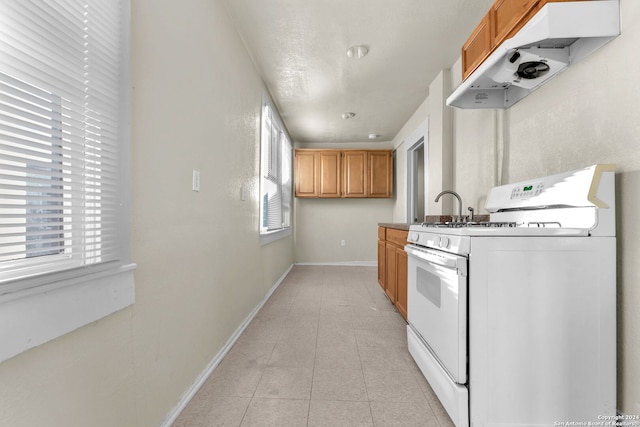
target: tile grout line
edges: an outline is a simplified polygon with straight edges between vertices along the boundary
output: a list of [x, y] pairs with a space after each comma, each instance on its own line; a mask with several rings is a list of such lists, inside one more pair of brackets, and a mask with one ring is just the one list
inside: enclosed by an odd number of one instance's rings
[[[360, 372], [364, 386], [365, 391], [367, 400], [367, 405], [369, 410], [369, 414], [371, 418], [372, 425], [375, 426], [375, 421], [372, 410], [371, 405], [371, 399], [369, 394], [369, 390], [364, 373], [364, 363], [362, 358], [361, 347], [360, 343], [358, 342], [358, 338], [355, 332], [356, 328], [354, 322], [354, 318], [353, 314], [350, 314], [351, 325], [354, 333], [354, 338], [356, 343], [356, 347], [358, 352], [358, 356], [360, 363]], [[371, 297], [370, 293], [368, 288], [364, 288], [367, 290], [367, 294]]]
[[309, 396], [307, 412], [307, 427], [309, 427], [311, 405], [313, 392], [313, 388], [315, 373], [315, 369], [317, 358], [317, 348], [319, 331], [320, 319], [320, 314], [322, 310], [322, 299], [324, 292], [324, 280], [323, 285], [321, 289], [320, 300], [320, 306], [318, 314], [318, 320], [316, 326], [316, 336], [314, 346], [314, 354], [312, 370], [311, 375], [311, 382]]
[[[251, 405], [255, 398], [255, 394], [261, 381], [266, 371], [269, 366], [269, 362], [275, 350], [275, 348], [282, 334], [282, 323], [281, 315], [278, 315], [279, 322], [280, 324], [278, 328], [278, 335], [266, 361], [266, 364], [262, 372], [258, 381], [256, 382], [256, 386], [253, 391], [251, 397], [247, 406], [240, 421], [239, 427], [241, 427], [243, 423]], [[289, 303], [284, 317], [286, 317], [290, 311], [293, 304], [293, 298], [290, 304]], [[273, 295], [273, 293], [269, 299], [274, 298], [280, 298], [280, 295]], [[289, 272], [283, 281], [291, 274], [291, 270]], [[263, 307], [260, 311], [262, 311]]]

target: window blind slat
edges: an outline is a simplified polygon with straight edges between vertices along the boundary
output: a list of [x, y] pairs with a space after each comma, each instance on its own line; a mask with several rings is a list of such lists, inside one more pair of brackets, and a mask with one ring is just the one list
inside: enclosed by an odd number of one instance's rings
[[[100, 188], [108, 189], [117, 187], [118, 172], [114, 169], [106, 169], [90, 168], [88, 164], [85, 168], [79, 167], [74, 168], [65, 166], [64, 170], [53, 167], [51, 163], [31, 161], [31, 166], [38, 165], [37, 169], [12, 165], [5, 165], [0, 161], [0, 168], [7, 171], [11, 170], [26, 175], [22, 178], [15, 175], [7, 174], [7, 180], [20, 183], [37, 182], [45, 177], [49, 176], [52, 184], [71, 186], [72, 183], [79, 180], [83, 180], [89, 188], [94, 185], [93, 182], [97, 181]], [[11, 185], [7, 182], [0, 186], [0, 190], [5, 185]], [[96, 175], [101, 178], [108, 178], [97, 180]], [[5, 156], [0, 155], [1, 160]]]
[[[15, 60], [32, 64], [38, 64], [50, 70], [58, 70], [60, 74], [66, 74], [70, 80], [76, 83], [81, 81], [85, 71], [77, 66], [84, 63], [81, 45], [77, 46], [68, 46], [58, 43], [54, 51], [51, 46], [51, 37], [55, 39], [55, 35], [48, 35], [50, 38], [46, 39], [40, 38], [46, 34], [40, 34], [37, 39], [27, 39], [24, 34], [7, 34], [7, 31], [3, 31], [3, 40], [2, 45], [6, 55], [10, 56]], [[66, 54], [66, 61], [61, 61], [61, 53]], [[73, 60], [68, 56], [74, 56]], [[21, 40], [20, 44], [17, 40]]]
[[1, 7], [3, 27], [9, 31], [22, 37], [17, 38], [17, 44], [20, 45], [34, 39], [43, 41], [50, 50], [58, 51], [71, 48], [64, 57], [82, 59], [85, 55], [71, 54], [72, 51], [82, 52], [81, 47], [84, 43], [83, 37], [85, 30], [82, 26], [83, 17], [79, 14], [74, 17], [69, 14], [67, 10], [55, 10], [50, 8], [48, 2], [40, 2], [43, 4], [35, 4], [35, 2], [25, 2], [21, 5], [16, 1], [4, 1]]
[[48, 168], [54, 163], [60, 165], [59, 169], [71, 173], [83, 174], [88, 170], [100, 170], [106, 173], [117, 170], [117, 158], [106, 155], [89, 152], [75, 154], [69, 150], [64, 150], [60, 151], [52, 150], [48, 161], [43, 161], [43, 156], [42, 151], [34, 150], [13, 146], [5, 145], [0, 148], [0, 161], [3, 160], [20, 164], [27, 164], [35, 167]]
[[44, 266], [52, 271], [119, 259], [120, 182], [119, 145], [123, 127], [120, 122], [122, 58], [121, 0], [51, 0], [44, 2], [9, 0], [0, 3], [0, 137], [0, 285], [18, 277], [41, 273]]

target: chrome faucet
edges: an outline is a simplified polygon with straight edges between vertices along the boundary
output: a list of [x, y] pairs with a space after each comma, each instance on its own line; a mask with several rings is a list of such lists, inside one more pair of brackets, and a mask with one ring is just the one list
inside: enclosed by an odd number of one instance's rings
[[456, 197], [458, 201], [459, 213], [458, 217], [458, 221], [462, 221], [462, 201], [460, 196], [455, 191], [447, 190], [443, 190], [445, 191], [440, 192], [435, 199], [436, 204], [439, 200], [442, 195], [446, 194], [450, 194]]

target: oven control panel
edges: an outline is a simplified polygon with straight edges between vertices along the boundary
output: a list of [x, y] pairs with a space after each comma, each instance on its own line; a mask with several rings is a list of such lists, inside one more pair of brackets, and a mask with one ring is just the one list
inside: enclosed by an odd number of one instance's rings
[[537, 196], [544, 190], [544, 182], [539, 182], [535, 183], [514, 186], [511, 192], [510, 200], [518, 199], [526, 199]]
[[484, 208], [491, 214], [499, 212], [512, 212], [537, 209], [541, 210], [556, 206], [573, 207], [586, 207], [609, 208], [613, 214], [613, 208], [615, 204], [615, 184], [614, 179], [615, 165], [597, 164], [585, 168], [519, 182], [493, 187], [488, 194]]

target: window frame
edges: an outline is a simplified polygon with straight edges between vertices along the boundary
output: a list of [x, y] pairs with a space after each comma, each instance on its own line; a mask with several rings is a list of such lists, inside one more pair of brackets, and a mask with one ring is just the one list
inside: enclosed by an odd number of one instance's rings
[[117, 236], [116, 243], [119, 256], [117, 260], [102, 263], [90, 264], [64, 270], [49, 271], [45, 263], [39, 271], [31, 270], [23, 277], [17, 277], [0, 286], [0, 363], [32, 348], [47, 342], [132, 305], [135, 301], [134, 282], [134, 271], [136, 266], [131, 260], [130, 238], [131, 232], [131, 181], [130, 137], [131, 131], [130, 14], [131, 0], [121, 0], [121, 32], [122, 42], [119, 91], [120, 103], [118, 113], [120, 125], [118, 139], [119, 160], [116, 169], [119, 176], [117, 191], [120, 204], [117, 213]]
[[[260, 171], [259, 224], [260, 243], [264, 245], [288, 236], [292, 234], [293, 181], [293, 146], [290, 136], [269, 96], [264, 93], [261, 111], [260, 144]], [[270, 150], [273, 146], [271, 129], [267, 132], [268, 127], [277, 129], [279, 150], [277, 154], [278, 185], [280, 189], [281, 197], [280, 211], [282, 215], [282, 227], [270, 230], [264, 226], [265, 214], [268, 210], [264, 206], [265, 188], [269, 166], [269, 159], [273, 154]], [[269, 111], [272, 116], [269, 118]]]

